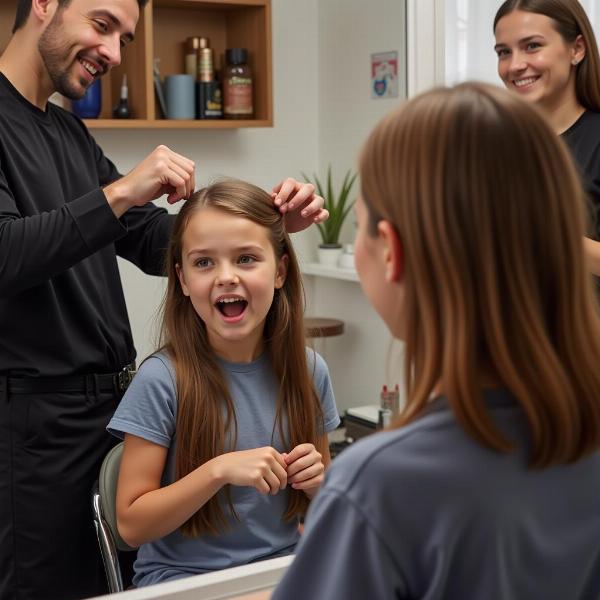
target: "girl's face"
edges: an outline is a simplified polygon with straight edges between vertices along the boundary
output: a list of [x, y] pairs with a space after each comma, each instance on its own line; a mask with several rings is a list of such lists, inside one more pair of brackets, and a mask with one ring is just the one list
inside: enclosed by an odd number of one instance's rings
[[581, 36], [572, 44], [566, 42], [554, 26], [553, 20], [545, 15], [518, 10], [514, 10], [498, 21], [495, 31], [496, 44], [495, 49], [498, 56], [498, 74], [507, 88], [516, 92], [529, 101], [539, 103], [547, 109], [554, 110], [575, 97], [575, 69], [573, 62], [580, 62], [585, 54], [585, 47]]
[[402, 267], [401, 251], [398, 238], [389, 222], [383, 221], [378, 225], [378, 232], [376, 236], [372, 236], [369, 232], [369, 219], [368, 210], [363, 200], [360, 196], [355, 205], [355, 211], [357, 223], [355, 242], [355, 263], [363, 291], [371, 304], [384, 321], [394, 337], [402, 339], [403, 335], [400, 324], [400, 316], [403, 292], [401, 271]]
[[213, 208], [204, 208], [191, 217], [183, 235], [181, 263], [178, 267], [178, 274], [183, 293], [188, 296], [195, 310], [205, 324], [211, 346], [218, 355], [233, 362], [248, 362], [258, 357], [263, 350], [263, 332], [265, 320], [272, 303], [275, 290], [283, 287], [287, 269], [287, 255], [277, 261], [269, 236], [268, 230], [250, 220]]

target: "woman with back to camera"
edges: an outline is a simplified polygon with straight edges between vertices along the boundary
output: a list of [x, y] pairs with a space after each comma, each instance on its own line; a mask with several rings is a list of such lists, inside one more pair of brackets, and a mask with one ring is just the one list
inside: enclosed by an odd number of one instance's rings
[[[498, 56], [498, 74], [507, 88], [542, 108], [555, 132], [567, 143], [580, 170], [588, 198], [592, 221], [590, 232], [593, 238], [600, 238], [600, 58], [596, 41], [590, 21], [578, 0], [506, 0], [497, 11], [494, 21], [495, 49]], [[600, 276], [600, 243], [586, 237], [585, 248], [591, 271]]]
[[308, 512], [305, 531], [292, 564], [271, 600], [389, 599], [586, 600], [600, 597], [600, 320], [581, 242], [585, 224], [584, 192], [568, 152], [538, 110], [502, 89], [481, 84], [464, 84], [451, 89], [434, 90], [410, 100], [381, 121], [369, 137], [360, 157], [361, 196], [356, 207], [358, 226], [354, 257], [363, 290], [394, 336], [405, 342], [406, 405], [390, 430], [362, 439], [336, 458]]

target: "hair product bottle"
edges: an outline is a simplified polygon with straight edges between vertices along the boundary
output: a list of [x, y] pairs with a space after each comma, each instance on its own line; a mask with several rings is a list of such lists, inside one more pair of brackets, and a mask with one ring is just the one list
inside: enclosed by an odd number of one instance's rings
[[215, 75], [213, 63], [213, 50], [208, 45], [208, 40], [202, 37], [198, 55], [198, 80], [196, 86], [197, 90], [196, 97], [196, 117], [199, 119], [219, 119], [223, 117], [222, 93], [219, 82], [215, 79]]
[[114, 118], [121, 119], [126, 119], [131, 117], [128, 101], [128, 93], [127, 76], [125, 73], [123, 77], [120, 95], [120, 99], [118, 103], [113, 110], [113, 114]]
[[212, 53], [203, 52], [204, 50], [209, 49], [209, 38], [205, 37], [200, 37], [199, 40], [197, 52], [197, 80], [202, 81], [212, 74], [213, 67], [212, 64]]
[[223, 78], [224, 116], [228, 119], [249, 119], [254, 116], [253, 99], [253, 81], [251, 69], [247, 64], [248, 56], [248, 51], [244, 48], [230, 48], [225, 51], [226, 66], [223, 70]]
[[101, 79], [96, 79], [87, 89], [83, 97], [72, 102], [72, 111], [82, 119], [94, 119], [99, 117], [102, 109], [102, 87]]
[[198, 67], [198, 54], [200, 38], [193, 36], [195, 37], [187, 37], [185, 44], [185, 55], [184, 59], [185, 67], [185, 74], [191, 75], [196, 78]]

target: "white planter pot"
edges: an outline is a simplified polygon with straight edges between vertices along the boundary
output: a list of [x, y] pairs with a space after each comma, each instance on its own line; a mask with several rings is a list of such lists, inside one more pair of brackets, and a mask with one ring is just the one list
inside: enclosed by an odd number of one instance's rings
[[321, 246], [321, 244], [318, 248], [318, 260], [321, 265], [332, 267], [337, 267], [339, 259], [342, 253], [342, 246]]
[[338, 265], [340, 268], [351, 269], [355, 269], [354, 254], [345, 252], [341, 254], [341, 255], [338, 261]]

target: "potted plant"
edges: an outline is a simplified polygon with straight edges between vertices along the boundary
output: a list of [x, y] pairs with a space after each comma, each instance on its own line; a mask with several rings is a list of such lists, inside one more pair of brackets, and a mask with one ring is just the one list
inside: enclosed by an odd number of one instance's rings
[[328, 166], [326, 186], [323, 186], [316, 174], [310, 179], [306, 174], [302, 173], [304, 180], [315, 185], [317, 192], [324, 200], [324, 207], [329, 213], [329, 218], [323, 223], [317, 225], [323, 242], [319, 244], [318, 254], [320, 263], [329, 266], [337, 266], [339, 257], [343, 249], [339, 241], [340, 233], [344, 222], [356, 200], [349, 200], [349, 196], [357, 176], [356, 172], [352, 174], [351, 169], [347, 171], [341, 185], [340, 191], [336, 193], [332, 180], [331, 165]]

